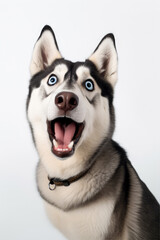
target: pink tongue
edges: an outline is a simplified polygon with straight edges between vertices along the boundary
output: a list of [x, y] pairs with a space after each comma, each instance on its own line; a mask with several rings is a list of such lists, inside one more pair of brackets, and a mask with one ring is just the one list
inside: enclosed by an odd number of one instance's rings
[[58, 122], [56, 122], [55, 125], [55, 133], [56, 141], [57, 141], [59, 145], [63, 145], [68, 146], [68, 145], [71, 141], [75, 133], [76, 129], [75, 123], [73, 122], [67, 126], [63, 125], [62, 125]]

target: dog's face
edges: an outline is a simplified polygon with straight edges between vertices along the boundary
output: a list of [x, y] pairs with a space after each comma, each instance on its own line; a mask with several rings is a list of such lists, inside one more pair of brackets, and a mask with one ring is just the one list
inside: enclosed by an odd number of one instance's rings
[[79, 62], [73, 63], [62, 58], [58, 48], [54, 34], [50, 27], [46, 26], [42, 31], [40, 36], [34, 48], [30, 69], [32, 77], [30, 83], [27, 107], [28, 118], [31, 125], [36, 146], [40, 155], [42, 158], [47, 154], [55, 159], [62, 160], [72, 158], [75, 154], [79, 154], [83, 157], [84, 153], [91, 156], [105, 139], [111, 137], [113, 126], [113, 110], [112, 106], [113, 92], [113, 88], [117, 79], [117, 54], [116, 54], [114, 38], [112, 34], [106, 35], [102, 40], [92, 55], [84, 62]]

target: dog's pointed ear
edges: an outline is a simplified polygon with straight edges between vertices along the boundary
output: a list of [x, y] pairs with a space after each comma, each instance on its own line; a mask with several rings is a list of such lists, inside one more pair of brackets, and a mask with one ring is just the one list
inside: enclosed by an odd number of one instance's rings
[[42, 29], [42, 30], [40, 35], [35, 45], [33, 52], [30, 66], [30, 70], [31, 76], [32, 76], [48, 67], [55, 59], [63, 58], [62, 57], [59, 51], [55, 36], [53, 31], [51, 27], [47, 25]]
[[110, 33], [103, 38], [97, 47], [94, 52], [89, 58], [89, 60], [93, 62], [97, 68], [97, 69], [102, 77], [112, 85], [112, 87], [114, 87], [117, 81], [117, 70], [118, 60], [116, 48], [115, 44], [115, 40], [114, 35]]

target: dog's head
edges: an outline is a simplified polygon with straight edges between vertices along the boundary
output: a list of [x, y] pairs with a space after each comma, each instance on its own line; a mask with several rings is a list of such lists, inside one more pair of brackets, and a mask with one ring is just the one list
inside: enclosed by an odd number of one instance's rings
[[39, 153], [42, 158], [47, 154], [51, 157], [61, 160], [71, 158], [78, 153], [83, 157], [84, 154], [91, 156], [102, 143], [104, 139], [111, 138], [114, 126], [114, 116], [112, 103], [113, 97], [113, 89], [117, 79], [117, 53], [116, 53], [114, 36], [111, 34], [106, 35], [99, 44], [93, 54], [84, 62], [78, 62], [74, 63], [64, 59], [59, 51], [55, 36], [52, 30], [49, 26], [45, 26], [42, 31], [38, 40], [35, 45], [32, 57], [30, 69], [31, 75], [27, 105], [28, 118], [32, 128], [34, 140]]

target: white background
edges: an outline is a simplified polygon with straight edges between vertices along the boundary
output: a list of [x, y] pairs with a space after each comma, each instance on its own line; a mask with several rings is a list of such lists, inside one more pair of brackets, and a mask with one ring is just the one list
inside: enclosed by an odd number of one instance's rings
[[25, 104], [29, 79], [29, 66], [32, 50], [42, 28], [46, 24], [51, 25], [55, 32], [62, 55], [66, 58], [74, 61], [83, 60], [91, 54], [103, 36], [112, 31], [116, 38], [117, 48], [119, 56], [119, 80], [115, 90], [116, 128], [114, 138], [127, 150], [129, 157], [140, 176], [159, 201], [160, 199], [159, 183], [160, 161], [160, 129], [159, 125], [160, 121], [160, 79], [159, 75], [160, 61], [160, 0], [150, 0], [118, 1], [110, 0], [77, 0], [60, 0], [30, 1], [15, 1], [0, 0], [0, 112], [0, 217], [0, 239], [5, 240], [49, 240], [53, 239], [60, 240], [65, 239], [50, 224], [44, 212], [43, 203], [36, 189], [35, 178], [35, 169], [38, 157], [33, 145], [25, 114]]

